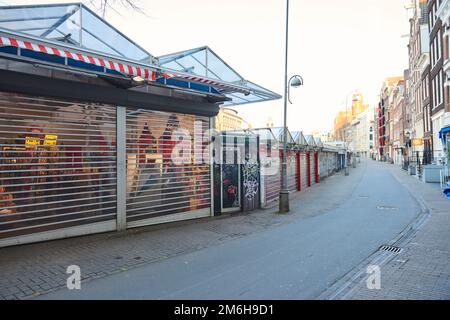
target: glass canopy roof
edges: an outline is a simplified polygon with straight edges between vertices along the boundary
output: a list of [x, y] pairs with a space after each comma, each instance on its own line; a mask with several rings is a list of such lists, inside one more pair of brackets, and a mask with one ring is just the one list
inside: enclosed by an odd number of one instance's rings
[[[230, 99], [222, 105], [226, 106], [247, 104], [279, 99], [281, 96], [254, 83], [246, 80], [208, 47], [202, 47], [159, 57], [155, 59], [151, 54], [131, 40], [80, 2], [60, 4], [0, 6], [0, 31], [14, 34], [31, 39], [45, 41], [56, 46], [60, 42], [64, 43], [69, 47], [78, 48], [93, 54], [104, 55], [110, 59], [118, 58], [121, 62], [140, 64], [144, 67], [156, 69], [165, 77], [159, 77], [156, 81], [163, 79], [166, 86], [167, 84], [199, 91], [206, 90], [215, 94], [221, 94]], [[132, 67], [130, 73], [123, 72], [118, 64], [122, 74], [132, 74]], [[44, 50], [44, 54], [51, 55], [51, 51]], [[88, 60], [96, 62], [94, 58]], [[115, 66], [113, 70], [118, 71]]]
[[302, 146], [308, 146], [308, 144], [305, 138], [305, 137], [301, 131], [295, 131], [297, 132], [292, 132], [292, 136], [296, 144]]
[[224, 103], [224, 106], [238, 105], [273, 100], [281, 98], [281, 96], [273, 92], [246, 80], [207, 46], [198, 48], [162, 56], [158, 58], [161, 65], [174, 70], [190, 73], [197, 76], [203, 76], [211, 79], [220, 80], [247, 87], [252, 94], [248, 94], [233, 92], [228, 92], [224, 90], [220, 91], [232, 100]]
[[[252, 131], [258, 133], [258, 134], [261, 132], [265, 132], [269, 131], [274, 138], [279, 142], [282, 143], [284, 140], [284, 128], [280, 127], [276, 127], [278, 128], [264, 128], [252, 129]], [[289, 130], [287, 128], [287, 143], [290, 144], [294, 144], [295, 142]]]
[[152, 55], [132, 41], [97, 15], [81, 3], [70, 3], [68, 4], [54, 4], [38, 5], [16, 6], [0, 6], [0, 28], [10, 30], [45, 39], [64, 42], [72, 45], [79, 46], [86, 49], [136, 61], [151, 63]]
[[306, 135], [305, 138], [309, 146], [316, 147], [317, 145], [315, 140], [313, 136], [311, 135]]
[[316, 137], [318, 138], [315, 138], [316, 144], [318, 147], [324, 147], [324, 145], [320, 137]]

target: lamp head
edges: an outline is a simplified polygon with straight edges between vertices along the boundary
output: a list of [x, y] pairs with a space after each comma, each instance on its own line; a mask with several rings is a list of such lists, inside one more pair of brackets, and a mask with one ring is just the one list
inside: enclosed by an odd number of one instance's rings
[[143, 77], [139, 76], [136, 76], [132, 78], [133, 83], [135, 83], [137, 85], [143, 85], [145, 83], [145, 79]]
[[290, 86], [294, 88], [297, 88], [303, 85], [303, 80], [301, 76], [297, 75], [293, 77], [291, 81]]

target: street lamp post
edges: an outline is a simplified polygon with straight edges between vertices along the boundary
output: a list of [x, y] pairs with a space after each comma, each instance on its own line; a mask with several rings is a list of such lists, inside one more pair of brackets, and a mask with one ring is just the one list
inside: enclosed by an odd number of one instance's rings
[[353, 90], [347, 94], [346, 99], [345, 107], [346, 109], [345, 113], [346, 117], [346, 122], [344, 132], [345, 156], [345, 165], [344, 169], [345, 173], [345, 176], [349, 176], [349, 168], [348, 163], [349, 159], [348, 154], [348, 130], [349, 125], [348, 120], [348, 99], [349, 95], [354, 93], [358, 90]]
[[289, 200], [289, 192], [287, 180], [287, 115], [287, 111], [288, 101], [292, 104], [290, 97], [290, 88], [291, 86], [295, 88], [300, 87], [303, 83], [303, 79], [299, 75], [295, 75], [288, 80], [288, 52], [289, 30], [289, 0], [286, 0], [286, 28], [285, 51], [285, 82], [284, 105], [284, 116], [283, 139], [282, 168], [281, 177], [282, 183], [279, 198], [279, 213], [287, 213], [290, 211]]
[[346, 115], [345, 134], [344, 133], [345, 152], [345, 176], [349, 176], [349, 168], [348, 163], [349, 159], [348, 154], [348, 115], [348, 96], [347, 94], [346, 101], [346, 112], [345, 110]]

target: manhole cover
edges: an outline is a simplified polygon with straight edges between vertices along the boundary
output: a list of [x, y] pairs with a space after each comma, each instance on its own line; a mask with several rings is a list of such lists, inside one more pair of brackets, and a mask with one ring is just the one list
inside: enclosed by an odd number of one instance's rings
[[400, 209], [398, 207], [390, 206], [386, 206], [382, 205], [384, 206], [378, 206], [377, 208], [378, 210], [387, 211], [392, 211]]
[[385, 251], [395, 253], [399, 253], [403, 250], [401, 248], [393, 246], [385, 245], [381, 247], [380, 246], [380, 251]]

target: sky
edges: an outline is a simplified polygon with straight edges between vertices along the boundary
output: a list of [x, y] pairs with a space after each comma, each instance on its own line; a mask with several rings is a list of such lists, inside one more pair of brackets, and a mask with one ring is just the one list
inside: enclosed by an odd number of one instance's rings
[[[345, 107], [347, 96], [350, 105], [351, 92], [358, 89], [365, 95], [365, 99], [371, 106], [376, 105], [382, 82], [386, 77], [400, 75], [408, 66], [407, 35], [409, 31], [408, 13], [405, 7], [411, 0], [291, 0], [289, 34], [289, 75], [299, 74], [304, 78], [305, 86], [292, 90], [291, 97], [294, 103], [288, 107], [288, 125], [291, 131], [299, 130], [309, 133], [313, 131], [326, 132], [332, 129], [336, 113]], [[116, 11], [109, 10], [106, 17], [108, 21], [155, 56], [207, 45], [245, 78], [283, 95], [286, 4], [285, 0], [167, 0], [163, 1], [141, 0], [139, 4], [145, 11], [145, 15], [117, 6]], [[283, 99], [273, 101], [236, 107], [240, 114], [255, 127], [264, 127], [271, 116], [276, 126], [283, 126]], [[0, 0], [0, 4], [60, 3], [77, 1], [43, 0]]]

